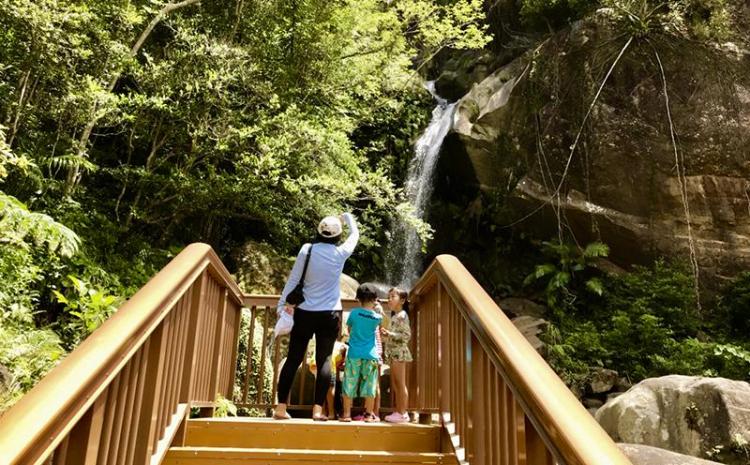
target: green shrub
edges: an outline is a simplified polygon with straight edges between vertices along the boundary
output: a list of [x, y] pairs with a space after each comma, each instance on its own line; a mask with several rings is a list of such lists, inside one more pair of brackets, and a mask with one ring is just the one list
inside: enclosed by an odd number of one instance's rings
[[[568, 292], [586, 297], [575, 301], [567, 313], [558, 314], [553, 326], [545, 335], [548, 358], [552, 366], [569, 385], [580, 388], [595, 368], [602, 366], [613, 369], [635, 381], [650, 377], [674, 374], [697, 376], [716, 376], [750, 381], [750, 347], [747, 343], [748, 325], [746, 316], [750, 303], [750, 273], [743, 273], [724, 289], [717, 314], [702, 315], [697, 312], [692, 279], [685, 265], [658, 260], [651, 267], [635, 267], [632, 272], [619, 276], [609, 276], [604, 279], [604, 291], [601, 297], [582, 293], [583, 282], [579, 282]], [[709, 318], [721, 321], [707, 332]]]
[[750, 272], [743, 272], [722, 290], [719, 307], [718, 314], [720, 318], [719, 325], [735, 336], [746, 340], [750, 340]]
[[701, 317], [698, 313], [692, 277], [689, 270], [681, 264], [668, 263], [658, 259], [651, 267], [635, 267], [632, 273], [610, 279], [603, 305], [597, 310], [600, 315], [611, 315], [611, 312], [621, 312], [631, 318], [638, 318], [644, 315], [651, 315], [659, 318], [659, 325], [671, 331], [672, 335], [678, 338], [694, 336], [701, 324]]

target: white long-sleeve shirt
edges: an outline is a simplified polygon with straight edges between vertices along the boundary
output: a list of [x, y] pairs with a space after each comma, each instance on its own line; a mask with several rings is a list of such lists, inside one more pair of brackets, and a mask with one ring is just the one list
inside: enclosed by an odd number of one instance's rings
[[[342, 310], [340, 295], [340, 278], [345, 262], [353, 252], [359, 240], [359, 232], [356, 222], [350, 213], [345, 213], [343, 217], [349, 229], [349, 235], [344, 243], [338, 246], [332, 244], [318, 243], [313, 247], [305, 279], [303, 292], [304, 300], [298, 307], [303, 310], [312, 311], [321, 311]], [[312, 244], [304, 244], [301, 248], [284, 288], [277, 306], [279, 311], [284, 309], [286, 297], [297, 285], [301, 277], [307, 255]]]

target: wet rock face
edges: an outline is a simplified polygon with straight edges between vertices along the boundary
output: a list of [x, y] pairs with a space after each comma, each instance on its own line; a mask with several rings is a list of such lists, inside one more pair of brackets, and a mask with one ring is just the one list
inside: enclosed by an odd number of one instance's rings
[[614, 398], [597, 411], [596, 418], [605, 430], [617, 441], [652, 446], [702, 458], [715, 457], [727, 464], [747, 464], [747, 446], [750, 436], [750, 383], [719, 378], [708, 378], [671, 375], [663, 377], [647, 379], [636, 385], [627, 392]]
[[[713, 47], [676, 40], [632, 43], [605, 84], [571, 156], [571, 147], [594, 95], [625, 41], [613, 39], [618, 33], [604, 19], [589, 19], [548, 41], [535, 55], [527, 54], [490, 74], [467, 93], [458, 105], [452, 134], [446, 139], [441, 169], [448, 183], [466, 190], [509, 191], [517, 219], [539, 207], [555, 192], [565, 172], [559, 203], [580, 242], [600, 238], [612, 246], [612, 259], [622, 264], [646, 262], [659, 255], [688, 256], [690, 234], [701, 268], [710, 276], [728, 275], [750, 266], [750, 61], [750, 53], [731, 47]], [[550, 208], [543, 208], [519, 227], [545, 235], [555, 230], [557, 222]], [[663, 66], [669, 98], [669, 115], [666, 110], [659, 59]]]

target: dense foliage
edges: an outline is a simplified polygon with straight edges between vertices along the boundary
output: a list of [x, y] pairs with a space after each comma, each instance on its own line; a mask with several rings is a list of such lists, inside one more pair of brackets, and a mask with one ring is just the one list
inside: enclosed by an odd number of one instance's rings
[[[589, 271], [604, 285], [594, 293], [587, 282], [565, 288], [568, 295], [577, 297], [562, 301], [554, 301], [552, 323], [546, 336], [548, 347], [548, 358], [558, 372], [569, 384], [582, 387], [594, 369], [602, 367], [611, 368], [633, 381], [639, 381], [645, 378], [670, 374], [717, 376], [750, 381], [750, 339], [747, 332], [737, 333], [715, 325], [717, 314], [698, 312], [690, 269], [678, 263], [669, 263], [659, 260], [651, 267], [637, 267], [631, 272], [618, 275], [608, 275], [595, 269]], [[732, 306], [734, 301], [743, 297], [734, 288], [742, 285], [746, 277], [741, 276], [723, 292], [727, 312], [737, 311]], [[714, 298], [711, 306], [721, 304]]]
[[674, 0], [664, 1], [642, 0], [521, 0], [519, 13], [521, 20], [528, 28], [544, 30], [556, 29], [564, 26], [598, 9], [606, 9], [621, 19], [628, 29], [639, 34], [650, 33], [670, 33], [698, 39], [727, 39], [730, 35], [730, 24], [733, 9], [739, 7], [730, 0]]
[[175, 1], [155, 0], [0, 0], [0, 272], [4, 285], [0, 293], [0, 390], [3, 408], [115, 310], [120, 301], [144, 283], [187, 242], [209, 241], [224, 257], [249, 240], [266, 242], [284, 255], [292, 255], [322, 215], [352, 210], [364, 226], [362, 244], [354, 258], [354, 272], [373, 275], [368, 264], [376, 261], [390, 215], [403, 214], [399, 184], [415, 137], [426, 122], [430, 101], [417, 72], [441, 49], [481, 48], [487, 41], [480, 1], [368, 0]]

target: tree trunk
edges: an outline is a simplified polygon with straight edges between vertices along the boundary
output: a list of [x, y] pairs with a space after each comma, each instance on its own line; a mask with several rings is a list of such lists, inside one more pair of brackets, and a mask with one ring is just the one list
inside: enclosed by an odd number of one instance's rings
[[21, 81], [21, 88], [15, 116], [7, 144], [8, 144], [8, 147], [12, 148], [17, 132], [20, 119], [22, 111], [25, 105], [25, 99], [26, 93], [28, 86], [31, 73], [31, 68], [25, 74]]
[[[150, 22], [144, 31], [140, 35], [129, 53], [130, 57], [135, 57], [138, 53], [156, 26], [169, 15], [173, 12], [200, 2], [200, 0], [185, 0], [177, 3], [170, 3], [164, 6]], [[91, 117], [84, 129], [78, 142], [77, 157], [85, 157], [91, 135], [98, 119], [96, 116], [97, 105], [95, 102]], [[76, 165], [68, 173], [66, 185], [66, 189], [69, 193], [80, 180], [80, 170]], [[120, 76], [122, 70], [118, 69], [110, 79], [107, 88], [109, 92], [113, 91]]]

